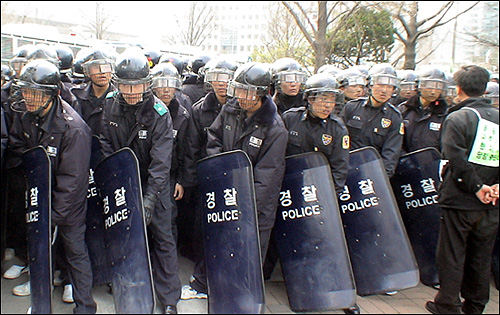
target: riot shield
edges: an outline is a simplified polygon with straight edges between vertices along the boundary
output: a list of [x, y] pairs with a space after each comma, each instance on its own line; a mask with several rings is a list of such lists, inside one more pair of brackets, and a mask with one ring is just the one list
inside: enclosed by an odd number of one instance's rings
[[96, 168], [94, 177], [97, 184], [99, 196], [102, 207], [104, 222], [104, 229], [105, 253], [110, 266], [112, 289], [116, 313], [153, 313], [155, 300], [145, 222], [143, 212], [141, 184], [138, 168], [138, 161], [133, 151], [128, 148], [123, 148], [105, 159]]
[[286, 157], [286, 169], [280, 195], [280, 204], [278, 208], [274, 231], [287, 291], [290, 306], [293, 311], [316, 311], [340, 309], [346, 309], [355, 304], [356, 294], [353, 276], [341, 220], [330, 166], [323, 154], [316, 152], [312, 152]]
[[101, 156], [100, 145], [98, 137], [94, 136], [92, 138], [92, 145], [89, 174], [89, 185], [87, 199], [87, 206], [86, 229], [85, 238], [88, 248], [89, 256], [92, 268], [93, 280], [93, 286], [96, 286], [107, 283], [111, 281], [109, 266], [107, 259], [106, 250], [104, 239], [104, 218], [97, 191], [97, 188], [94, 176], [96, 167], [102, 160]]
[[339, 197], [340, 211], [354, 275], [357, 292], [359, 296], [377, 294], [414, 287], [419, 283], [419, 273], [416, 261], [392, 190], [380, 156], [373, 147], [365, 147], [350, 152], [350, 163], [347, 181], [343, 192]]
[[440, 154], [435, 148], [426, 148], [403, 155], [400, 159], [394, 175], [390, 180], [408, 236], [412, 245], [413, 251], [417, 261], [420, 273], [420, 281], [424, 284], [430, 286], [439, 284], [439, 281], [436, 264], [436, 253], [440, 222], [440, 208], [437, 200], [438, 196], [437, 191], [440, 182], [439, 173]]
[[209, 313], [215, 314], [234, 313], [264, 313], [265, 309], [264, 290], [256, 208], [253, 174], [252, 166], [248, 157], [243, 151], [239, 150], [215, 155], [201, 160], [197, 165], [197, 173], [199, 185], [199, 196], [202, 202], [204, 251], [208, 288], [208, 301]]
[[28, 260], [30, 269], [31, 309], [31, 314], [50, 314], [52, 310], [51, 306], [52, 288], [51, 223], [51, 164], [49, 156], [43, 147], [37, 146], [24, 152], [22, 157], [27, 181], [27, 210], [26, 214], [28, 249]]

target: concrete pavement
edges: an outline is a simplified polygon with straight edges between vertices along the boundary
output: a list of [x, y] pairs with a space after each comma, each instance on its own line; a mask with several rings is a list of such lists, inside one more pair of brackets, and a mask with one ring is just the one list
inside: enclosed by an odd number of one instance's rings
[[[428, 314], [424, 307], [426, 300], [432, 300], [436, 293], [435, 289], [420, 284], [417, 287], [401, 291], [394, 296], [380, 295], [357, 298], [357, 302], [361, 309], [361, 314]], [[266, 314], [293, 314], [289, 306], [285, 286], [279, 264], [271, 279], [265, 283], [266, 305]], [[25, 314], [30, 304], [30, 297], [20, 297], [12, 295], [12, 287], [23, 283], [29, 279], [28, 274], [24, 274], [20, 277], [12, 280], [1, 279], [1, 314]], [[98, 307], [97, 312], [101, 314], [115, 314], [113, 299], [107, 286], [93, 287], [93, 295]], [[179, 314], [207, 314], [207, 300], [181, 300], [178, 305]], [[63, 287], [56, 287], [53, 294], [53, 314], [71, 314], [74, 305], [61, 302]], [[186, 258], [180, 256], [179, 261], [181, 282], [186, 285], [193, 270], [194, 264]], [[486, 307], [485, 314], [499, 314], [499, 292], [492, 283], [490, 297], [490, 301]], [[2, 263], [2, 273], [13, 264], [20, 263], [16, 258]], [[344, 314], [341, 310], [319, 312], [323, 314]], [[160, 309], [157, 305], [154, 313], [160, 313]]]

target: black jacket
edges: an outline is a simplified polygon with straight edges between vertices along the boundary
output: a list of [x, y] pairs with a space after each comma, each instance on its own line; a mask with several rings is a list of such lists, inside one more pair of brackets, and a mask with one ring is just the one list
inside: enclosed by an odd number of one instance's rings
[[183, 83], [182, 92], [184, 94], [188, 96], [191, 101], [192, 101], [194, 105], [196, 103], [208, 93], [205, 89], [205, 84], [203, 80], [196, 75], [192, 75], [188, 77], [187, 77]]
[[192, 110], [191, 117], [189, 121], [187, 135], [187, 145], [186, 152], [184, 182], [189, 188], [197, 185], [196, 172], [196, 163], [198, 160], [207, 156], [206, 148], [207, 140], [207, 130], [211, 125], [219, 114], [222, 107], [217, 98], [214, 92], [210, 92], [203, 98], [193, 105]]
[[[104, 158], [124, 147], [130, 147], [138, 158], [143, 194], [153, 193], [165, 198], [171, 198], [160, 192], [169, 190], [171, 163], [172, 159], [173, 141], [172, 120], [166, 105], [151, 93], [147, 99], [134, 106], [123, 105], [123, 98], [120, 102], [121, 97], [108, 96], [105, 101], [103, 117], [103, 124], [101, 128], [100, 141]], [[164, 206], [169, 204], [169, 199], [162, 199]]]
[[49, 154], [52, 168], [52, 222], [59, 225], [67, 225], [84, 224], [86, 219], [87, 196], [88, 188], [91, 147], [91, 130], [75, 110], [59, 97], [47, 115], [41, 119], [29, 113], [25, 113], [20, 120], [16, 115], [10, 135], [10, 146], [19, 158], [23, 151], [39, 145], [43, 146]]
[[270, 96], [264, 96], [262, 107], [250, 117], [246, 119], [246, 113], [239, 108], [234, 99], [229, 100], [223, 107], [219, 115], [208, 129], [207, 152], [208, 156], [220, 153], [240, 149], [247, 153], [253, 166], [256, 199], [259, 225], [259, 230], [271, 230], [274, 224], [285, 167], [285, 156], [288, 139], [288, 133]]
[[330, 165], [335, 186], [337, 193], [342, 192], [347, 177], [349, 165], [349, 138], [347, 129], [343, 123], [342, 119], [332, 114], [326, 119], [320, 119], [312, 116], [305, 107], [288, 109], [282, 116], [283, 121], [289, 132], [287, 150], [287, 155], [293, 155], [307, 152], [318, 151], [324, 154], [328, 160]]
[[306, 106], [306, 102], [304, 99], [304, 94], [303, 92], [299, 92], [296, 96], [290, 96], [280, 92], [278, 92], [273, 96], [273, 101], [276, 105], [277, 106], [279, 115], [281, 115], [286, 111], [291, 108], [295, 108], [303, 106]]
[[71, 91], [75, 97], [75, 100], [72, 105], [75, 110], [77, 111], [92, 130], [93, 135], [99, 136], [102, 123], [102, 117], [104, 101], [109, 92], [113, 92], [116, 90], [112, 84], [110, 84], [107, 91], [99, 98], [95, 97], [92, 87], [92, 83], [91, 82], [81, 85], [75, 86]]
[[499, 110], [491, 107], [491, 101], [485, 98], [470, 98], [455, 106], [444, 122], [442, 128], [442, 158], [448, 161], [442, 172], [443, 180], [439, 188], [439, 196], [438, 200], [441, 207], [462, 210], [488, 210], [496, 209], [498, 212], [498, 207], [491, 204], [486, 205], [480, 202], [475, 193], [481, 188], [483, 184], [490, 185], [499, 183], [499, 171], [498, 167], [492, 167], [475, 164], [467, 161], [472, 148], [476, 134], [478, 119], [474, 112], [463, 107], [468, 107], [476, 109], [480, 114], [483, 119], [499, 124]]
[[380, 153], [387, 173], [390, 178], [393, 175], [399, 160], [402, 145], [404, 129], [401, 113], [391, 104], [388, 101], [379, 107], [373, 107], [368, 98], [359, 98], [359, 99], [347, 102], [340, 114], [344, 121], [349, 132], [351, 143], [351, 150], [369, 146], [373, 147]]
[[186, 139], [186, 134], [190, 116], [186, 108], [180, 105], [177, 99], [175, 98], [170, 103], [168, 107], [172, 120], [173, 128], [174, 148], [172, 154], [171, 176], [175, 181], [183, 186], [185, 185], [182, 177], [183, 177], [185, 165], [185, 152], [187, 148]]
[[403, 139], [402, 154], [411, 152], [428, 147], [432, 147], [440, 151], [440, 142], [441, 126], [447, 114], [448, 106], [444, 99], [438, 99], [424, 110], [421, 105], [420, 100], [420, 96], [417, 94], [401, 104], [398, 107], [402, 115], [404, 122], [405, 133]]

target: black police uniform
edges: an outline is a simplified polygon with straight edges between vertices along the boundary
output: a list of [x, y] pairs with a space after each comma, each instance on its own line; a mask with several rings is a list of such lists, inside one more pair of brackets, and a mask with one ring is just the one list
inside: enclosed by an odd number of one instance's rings
[[178, 274], [178, 264], [176, 246], [172, 233], [172, 218], [170, 188], [169, 184], [173, 145], [172, 120], [166, 105], [150, 93], [148, 98], [133, 106], [125, 105], [123, 98], [115, 93], [109, 93], [105, 101], [100, 139], [102, 151], [104, 158], [124, 147], [130, 147], [138, 158], [142, 187], [145, 195], [153, 194], [158, 196], [151, 223], [148, 227], [153, 245], [151, 249], [151, 262], [153, 271], [155, 290], [160, 303], [164, 306], [171, 305], [175, 306], [180, 298], [181, 283]]
[[349, 165], [349, 137], [348, 132], [341, 118], [331, 115], [327, 119], [322, 119], [315, 117], [304, 107], [290, 109], [282, 115], [283, 122], [289, 133], [288, 136], [287, 155], [293, 155], [307, 152], [318, 151], [324, 154], [328, 160], [331, 168], [335, 186], [337, 193], [341, 193], [344, 187], [347, 176]]
[[398, 163], [402, 145], [404, 130], [401, 114], [393, 105], [387, 102], [378, 107], [372, 106], [369, 98], [361, 98], [347, 102], [340, 115], [343, 119], [348, 130], [350, 138], [352, 150], [368, 146], [373, 146], [380, 154], [385, 167], [386, 172], [390, 178], [393, 174]]
[[271, 230], [274, 225], [281, 187], [285, 169], [285, 156], [288, 139], [288, 133], [281, 118], [277, 112], [276, 106], [268, 94], [262, 98], [262, 106], [250, 117], [246, 117], [246, 112], [241, 110], [234, 99], [229, 100], [223, 107], [219, 115], [208, 129], [207, 152], [208, 156], [220, 153], [240, 149], [247, 153], [253, 166], [258, 223], [259, 228], [261, 252], [263, 256], [267, 251]]
[[281, 92], [278, 92], [274, 95], [273, 100], [276, 105], [277, 106], [279, 115], [281, 115], [286, 111], [291, 108], [295, 108], [299, 107], [307, 105], [306, 104], [304, 97], [303, 92], [299, 92], [297, 95], [293, 96], [287, 95]]
[[398, 107], [403, 117], [405, 130], [403, 140], [402, 150], [401, 154], [409, 153], [427, 147], [432, 147], [440, 151], [440, 144], [441, 126], [447, 114], [448, 106], [444, 99], [439, 99], [432, 103], [425, 109], [423, 109], [420, 100], [420, 96], [417, 94], [401, 104]]
[[110, 84], [106, 92], [100, 97], [95, 97], [91, 82], [87, 82], [89, 83], [73, 87], [71, 91], [76, 99], [72, 105], [74, 109], [78, 112], [91, 129], [93, 135], [99, 136], [102, 123], [102, 118], [104, 101], [109, 92], [113, 92], [116, 90], [112, 84]]
[[183, 93], [188, 96], [191, 101], [192, 101], [194, 105], [196, 103], [207, 94], [205, 87], [204, 80], [197, 75], [191, 75], [185, 79], [183, 83], [182, 92]]
[[190, 116], [186, 108], [179, 104], [178, 100], [174, 97], [168, 106], [169, 111], [172, 119], [173, 127], [174, 147], [172, 153], [172, 161], [170, 175], [172, 210], [172, 232], [177, 244], [177, 234], [178, 236], [177, 226], [175, 223], [178, 213], [177, 201], [174, 198], [173, 194], [176, 183], [178, 183], [184, 187], [184, 182], [183, 178], [185, 163], [184, 164], [186, 145], [186, 134]]
[[91, 130], [75, 110], [59, 97], [57, 97], [47, 115], [42, 118], [26, 112], [21, 119], [15, 118], [11, 132], [10, 143], [12, 150], [20, 156], [24, 150], [40, 145], [47, 149], [50, 157], [53, 174], [52, 197], [52, 222], [59, 226], [58, 236], [62, 238], [69, 267], [71, 282], [74, 288], [73, 295], [76, 305], [74, 313], [96, 313], [96, 304], [91, 295], [92, 275], [91, 266], [85, 239], [88, 180], [88, 173], [90, 162], [90, 154]]
[[[441, 221], [437, 257], [437, 264], [441, 287], [435, 298], [435, 303], [442, 313], [453, 313], [460, 314], [460, 306], [465, 313], [474, 314], [481, 314], [489, 298], [491, 257], [499, 222], [499, 205], [484, 204], [474, 195], [484, 184], [491, 185], [499, 183], [499, 173], [498, 168], [471, 163], [468, 159], [476, 134], [478, 119], [474, 112], [463, 107], [468, 107], [477, 110], [483, 119], [499, 124], [499, 111], [491, 106], [491, 101], [485, 98], [469, 98], [454, 107], [444, 122], [442, 129], [442, 158], [449, 161], [443, 169], [443, 179], [438, 191], [438, 201], [442, 210], [443, 217]], [[465, 299], [462, 306], [459, 294]]]

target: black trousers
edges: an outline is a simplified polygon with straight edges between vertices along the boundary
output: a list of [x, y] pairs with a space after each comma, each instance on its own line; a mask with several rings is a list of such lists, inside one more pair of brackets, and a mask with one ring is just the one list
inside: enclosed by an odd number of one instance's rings
[[96, 312], [96, 304], [92, 296], [91, 290], [92, 284], [92, 274], [91, 265], [85, 240], [85, 234], [86, 226], [84, 222], [80, 224], [59, 226], [58, 237], [60, 237], [64, 247], [64, 250], [68, 264], [68, 269], [70, 280], [74, 288], [73, 295], [76, 306], [73, 311], [76, 314], [88, 313], [92, 314]]
[[434, 300], [441, 313], [460, 314], [461, 303], [460, 294], [464, 300], [463, 308], [466, 313], [482, 313], [489, 298], [489, 292], [491, 276], [491, 257], [499, 223], [499, 210], [481, 211], [467, 211], [443, 208], [437, 251], [437, 264], [440, 283], [440, 289]]
[[151, 263], [153, 271], [153, 277], [156, 294], [160, 303], [164, 306], [171, 305], [176, 306], [180, 299], [181, 289], [181, 283], [178, 274], [178, 260], [175, 240], [172, 231], [172, 213], [170, 195], [164, 196], [164, 194], [170, 194], [170, 189], [165, 189], [160, 199], [156, 202], [155, 209], [150, 225], [148, 226], [150, 250]]

